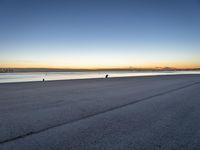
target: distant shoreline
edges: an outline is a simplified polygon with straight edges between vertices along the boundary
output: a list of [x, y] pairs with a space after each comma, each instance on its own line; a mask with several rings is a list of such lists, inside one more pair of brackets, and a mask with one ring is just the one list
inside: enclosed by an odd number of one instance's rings
[[88, 72], [105, 71], [135, 71], [140, 72], [138, 71], [144, 72], [161, 71], [161, 72], [164, 71], [200, 71], [200, 68], [184, 69], [180, 69], [174, 68], [167, 67], [163, 68], [158, 68], [152, 69], [136, 68], [128, 68], [122, 69], [124, 68], [104, 69], [65, 69], [43, 68], [0, 68], [0, 73], [14, 73], [23, 72], [21, 73], [30, 72]]

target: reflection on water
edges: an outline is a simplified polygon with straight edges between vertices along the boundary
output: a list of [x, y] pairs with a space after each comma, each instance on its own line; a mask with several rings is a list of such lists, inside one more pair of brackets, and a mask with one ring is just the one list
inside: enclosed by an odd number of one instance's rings
[[109, 77], [114, 77], [133, 76], [143, 76], [160, 75], [164, 75], [183, 74], [200, 74], [200, 71], [161, 71], [163, 72], [155, 71], [151, 72], [133, 71], [91, 71], [89, 72], [50, 72], [46, 73], [42, 72], [38, 72], [20, 73], [0, 73], [0, 83], [13, 82], [18, 82], [37, 81], [42, 81], [43, 77], [46, 80], [56, 80], [71, 79], [75, 79], [94, 78], [104, 78], [106, 74], [109, 74]]

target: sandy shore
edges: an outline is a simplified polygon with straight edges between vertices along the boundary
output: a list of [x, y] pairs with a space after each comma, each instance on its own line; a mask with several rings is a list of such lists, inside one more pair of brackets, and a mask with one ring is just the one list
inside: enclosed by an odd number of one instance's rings
[[27, 150], [70, 149], [78, 150], [111, 149], [115, 150], [118, 149], [124, 150], [129, 149], [178, 149], [200, 149], [200, 75], [172, 75], [168, 76], [134, 77], [99, 79], [91, 79], [41, 82], [14, 83], [0, 84], [0, 149], [11, 150]]

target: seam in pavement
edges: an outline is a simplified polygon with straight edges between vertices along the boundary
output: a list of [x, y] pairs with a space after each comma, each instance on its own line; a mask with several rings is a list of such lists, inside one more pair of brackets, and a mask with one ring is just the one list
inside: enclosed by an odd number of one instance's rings
[[26, 134], [17, 136], [13, 138], [2, 140], [4, 141], [0, 141], [0, 144], [4, 144], [10, 142], [20, 139], [24, 138], [31, 135], [38, 134], [45, 131], [58, 127], [73, 123], [79, 121], [96, 116], [97, 115], [103, 114], [114, 110], [118, 109], [134, 104], [148, 100], [153, 98], [156, 97], [168, 94], [169, 93], [181, 90], [182, 89], [186, 89], [184, 88], [190, 87], [194, 85], [199, 84], [200, 82], [195, 82], [178, 88], [176, 88], [163, 92], [150, 96], [140, 99], [124, 104], [117, 106], [113, 107], [109, 109], [97, 112], [96, 113], [87, 115], [81, 118], [65, 122], [63, 122], [59, 124], [42, 129], [36, 131], [32, 131], [27, 133]]

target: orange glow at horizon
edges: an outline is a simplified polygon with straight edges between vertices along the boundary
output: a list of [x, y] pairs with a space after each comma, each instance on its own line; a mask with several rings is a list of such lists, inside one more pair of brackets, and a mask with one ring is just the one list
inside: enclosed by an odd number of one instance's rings
[[170, 67], [180, 69], [185, 69], [200, 68], [200, 63], [199, 65], [190, 63], [180, 63], [174, 64], [170, 63], [166, 63], [144, 64], [138, 64], [136, 65], [132, 64], [126, 65], [73, 65], [69, 66], [65, 65], [54, 64], [50, 65], [52, 64], [18, 64], [7, 63], [9, 64], [2, 64], [1, 63], [0, 68], [49, 68], [56, 69], [54, 68], [61, 69], [113, 69], [117, 68], [124, 69], [139, 68], [146, 69], [150, 69]]
[[[100, 48], [96, 47], [87, 49], [85, 48], [77, 48], [71, 49], [63, 47], [63, 48], [56, 47], [54, 48], [36, 48], [34, 47], [29, 50], [25, 51], [26, 47], [20, 49], [16, 49], [12, 51], [12, 49], [8, 49], [0, 54], [0, 68], [51, 68], [74, 69], [96, 69], [129, 68], [161, 68], [170, 67], [179, 69], [183, 69], [200, 68], [200, 53], [196, 47], [193, 53], [189, 50], [190, 46], [184, 49], [180, 46], [181, 47], [166, 47], [155, 45], [157, 46], [152, 46], [133, 46], [125, 49], [121, 48]], [[174, 49], [173, 53], [167, 49]], [[55, 49], [59, 49], [56, 52]]]

